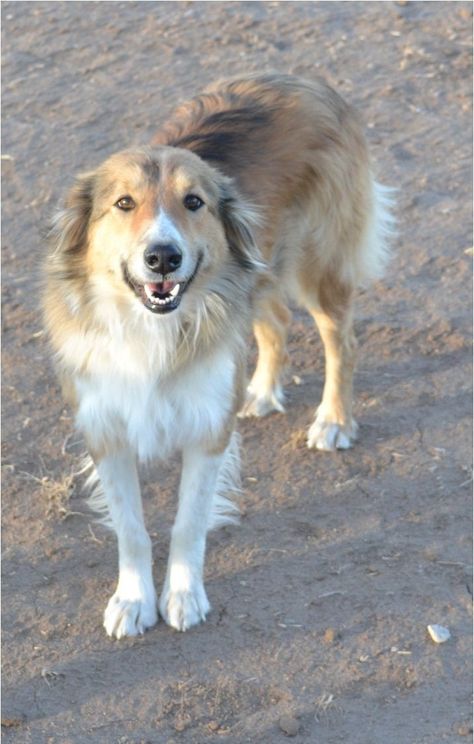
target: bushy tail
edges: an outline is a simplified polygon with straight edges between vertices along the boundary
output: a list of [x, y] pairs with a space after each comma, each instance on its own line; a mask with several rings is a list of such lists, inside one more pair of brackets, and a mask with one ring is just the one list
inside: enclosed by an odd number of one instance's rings
[[87, 504], [90, 509], [97, 514], [97, 522], [112, 530], [113, 526], [107, 502], [100, 479], [92, 459], [87, 455], [84, 461], [85, 465], [85, 469], [89, 470], [89, 474], [84, 485], [84, 491], [87, 495]]
[[364, 284], [372, 280], [378, 279], [383, 275], [391, 255], [391, 245], [396, 235], [396, 220], [394, 214], [396, 189], [385, 186], [373, 180], [373, 207], [371, 216], [368, 223], [365, 238], [360, 257], [361, 261], [360, 270], [360, 283]]
[[238, 524], [239, 520], [239, 509], [235, 503], [228, 498], [228, 493], [241, 494], [240, 467], [240, 435], [235, 431], [232, 436], [226, 451], [224, 460], [221, 466], [218, 478], [209, 525], [209, 529], [215, 529], [227, 524]]

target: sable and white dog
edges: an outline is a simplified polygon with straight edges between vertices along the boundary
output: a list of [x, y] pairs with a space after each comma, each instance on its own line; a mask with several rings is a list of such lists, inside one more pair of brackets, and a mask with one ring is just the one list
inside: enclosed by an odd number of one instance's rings
[[[221, 82], [178, 109], [149, 149], [129, 150], [113, 155], [95, 170], [78, 178], [54, 224], [46, 267], [45, 316], [66, 401], [74, 408], [78, 428], [83, 432], [100, 483], [92, 502], [106, 511], [119, 543], [119, 583], [105, 610], [104, 623], [107, 633], [118, 638], [143, 632], [157, 622], [157, 600], [153, 582], [151, 543], [144, 524], [136, 462], [181, 452], [183, 462], [177, 515], [172, 531], [168, 568], [159, 606], [164, 621], [182, 631], [205, 619], [209, 605], [202, 579], [207, 530], [232, 517], [232, 505], [223, 495], [235, 479], [238, 453], [233, 429], [237, 414], [260, 416], [283, 408], [281, 374], [287, 359], [285, 343], [290, 317], [288, 299], [308, 309], [317, 324], [325, 348], [326, 374], [323, 396], [308, 434], [308, 447], [324, 450], [349, 447], [357, 431], [352, 415], [352, 384], [355, 350], [352, 322], [354, 293], [358, 285], [380, 274], [386, 255], [386, 239], [391, 223], [385, 190], [375, 183], [361, 126], [352, 109], [327, 85], [282, 75], [266, 75]], [[258, 363], [245, 397], [245, 351], [252, 322], [258, 346]]]

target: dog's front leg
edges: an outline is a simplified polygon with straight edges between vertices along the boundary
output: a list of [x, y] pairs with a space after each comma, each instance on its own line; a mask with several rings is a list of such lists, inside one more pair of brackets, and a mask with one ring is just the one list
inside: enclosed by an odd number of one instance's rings
[[97, 499], [102, 507], [106, 506], [113, 528], [117, 535], [119, 559], [119, 576], [117, 589], [109, 601], [104, 614], [104, 626], [108, 635], [117, 637], [132, 636], [142, 633], [157, 622], [157, 601], [152, 576], [152, 560], [151, 541], [144, 524], [141, 497], [135, 458], [129, 448], [125, 448], [105, 456], [96, 462], [101, 488]]
[[210, 454], [196, 447], [189, 447], [183, 451], [183, 468], [180, 486], [178, 511], [172, 531], [167, 574], [160, 602], [160, 612], [167, 623], [178, 630], [183, 631], [204, 620], [210, 608], [203, 583], [203, 572], [207, 531], [209, 527], [219, 471], [224, 458], [224, 454]]

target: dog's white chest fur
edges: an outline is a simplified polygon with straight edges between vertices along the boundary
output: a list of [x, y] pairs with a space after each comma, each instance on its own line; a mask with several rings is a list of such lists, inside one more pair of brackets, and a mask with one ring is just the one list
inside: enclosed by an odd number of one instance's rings
[[79, 429], [85, 430], [99, 442], [124, 437], [142, 462], [153, 457], [166, 457], [174, 450], [190, 443], [211, 440], [219, 434], [232, 409], [235, 363], [228, 350], [190, 364], [172, 377], [164, 378], [126, 374], [119, 368], [81, 380], [76, 383], [79, 402], [77, 421]]

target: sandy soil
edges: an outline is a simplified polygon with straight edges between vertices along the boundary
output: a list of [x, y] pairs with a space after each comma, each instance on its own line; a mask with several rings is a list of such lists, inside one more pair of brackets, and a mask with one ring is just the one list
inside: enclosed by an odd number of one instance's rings
[[[471, 5], [467, 3], [240, 3], [2, 3], [3, 34], [3, 528], [3, 733], [6, 744], [161, 743], [244, 742], [274, 744], [295, 733], [295, 741], [323, 744], [437, 744], [470, 739], [471, 558], [471, 350]], [[322, 74], [363, 113], [381, 181], [399, 187], [400, 235], [387, 279], [360, 295], [357, 324], [361, 352], [356, 384], [360, 441], [352, 451], [331, 455], [305, 451], [304, 434], [321, 393], [323, 360], [320, 342], [309, 318], [296, 310], [292, 332], [287, 415], [241, 423], [244, 451], [243, 525], [213, 534], [208, 545], [207, 588], [214, 609], [205, 625], [181, 635], [161, 623], [141, 638], [115, 642], [106, 638], [100, 618], [116, 577], [115, 538], [94, 522], [71, 475], [78, 466], [70, 413], [62, 405], [41, 326], [36, 282], [45, 229], [53, 207], [76, 171], [88, 168], [121, 146], [146, 142], [174, 104], [220, 75], [271, 68], [310, 76]], [[153, 538], [157, 585], [162, 583], [177, 482], [176, 462], [144, 474], [145, 509]], [[426, 633], [428, 622], [449, 626], [452, 638], [438, 647]]]

